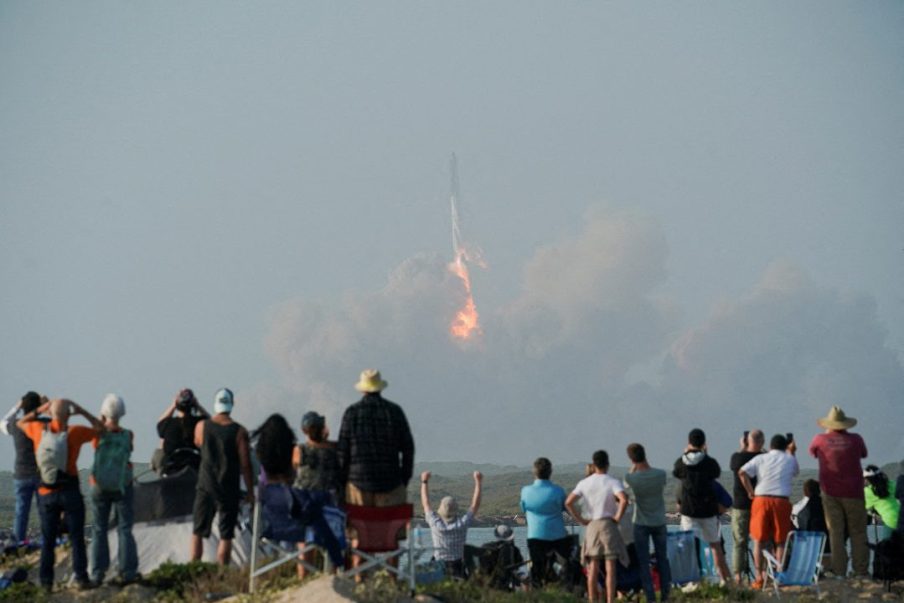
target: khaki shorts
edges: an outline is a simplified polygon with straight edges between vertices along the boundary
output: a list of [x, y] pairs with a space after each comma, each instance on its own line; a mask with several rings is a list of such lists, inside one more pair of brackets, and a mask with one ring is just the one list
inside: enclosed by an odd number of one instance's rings
[[626, 548], [617, 525], [611, 518], [592, 520], [585, 530], [585, 538], [582, 550], [582, 555], [585, 562], [594, 559], [619, 559], [626, 567], [628, 563], [628, 557]]
[[680, 522], [680, 528], [684, 531], [694, 531], [696, 536], [705, 542], [711, 544], [720, 542], [721, 535], [720, 528], [719, 517], [715, 516], [706, 518], [694, 518], [687, 516], [681, 515]]
[[401, 505], [407, 503], [407, 495], [405, 486], [401, 485], [394, 489], [387, 492], [370, 492], [361, 490], [351, 483], [347, 483], [346, 486], [345, 503], [358, 506], [381, 507], [387, 507]]

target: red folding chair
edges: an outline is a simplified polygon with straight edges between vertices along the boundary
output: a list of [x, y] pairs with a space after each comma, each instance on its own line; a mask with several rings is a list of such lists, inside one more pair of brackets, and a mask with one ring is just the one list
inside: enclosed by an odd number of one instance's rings
[[[373, 568], [382, 568], [399, 577], [407, 580], [412, 591], [415, 585], [414, 547], [410, 543], [410, 523], [413, 516], [413, 504], [405, 504], [387, 507], [371, 507], [346, 504], [347, 526], [357, 532], [357, 545], [351, 549], [351, 553], [360, 557], [363, 561], [356, 567], [352, 567], [342, 574], [346, 577], [353, 577]], [[403, 570], [393, 566], [390, 561], [401, 558], [404, 554], [407, 558], [407, 568]], [[404, 529], [407, 543], [401, 544], [398, 539], [398, 533]]]

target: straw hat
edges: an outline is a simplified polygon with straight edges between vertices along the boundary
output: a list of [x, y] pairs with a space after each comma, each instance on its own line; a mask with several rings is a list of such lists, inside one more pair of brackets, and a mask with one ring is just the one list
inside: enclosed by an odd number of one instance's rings
[[379, 371], [374, 369], [365, 369], [360, 376], [359, 381], [354, 388], [363, 393], [371, 393], [380, 392], [388, 386], [388, 382], [383, 380]]
[[842, 409], [838, 406], [832, 406], [827, 416], [817, 420], [818, 425], [824, 428], [832, 430], [842, 430], [851, 428], [857, 424], [857, 419], [851, 417], [847, 417]]

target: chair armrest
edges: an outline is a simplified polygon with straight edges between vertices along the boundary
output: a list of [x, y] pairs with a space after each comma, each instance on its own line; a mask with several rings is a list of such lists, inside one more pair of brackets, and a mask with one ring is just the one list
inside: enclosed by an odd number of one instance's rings
[[782, 569], [780, 561], [768, 550], [764, 550], [763, 554], [769, 565], [779, 571]]

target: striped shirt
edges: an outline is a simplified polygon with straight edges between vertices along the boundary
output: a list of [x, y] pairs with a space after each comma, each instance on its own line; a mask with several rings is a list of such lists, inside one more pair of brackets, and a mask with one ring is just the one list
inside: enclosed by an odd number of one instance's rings
[[430, 527], [434, 548], [434, 558], [443, 561], [455, 561], [463, 558], [468, 527], [473, 522], [473, 515], [470, 510], [450, 523], [446, 523], [436, 512], [431, 510], [425, 518]]

